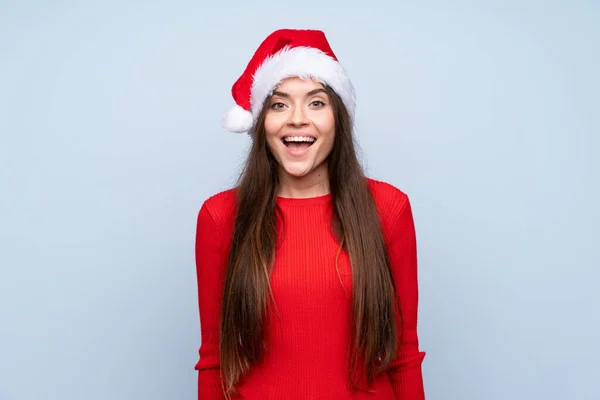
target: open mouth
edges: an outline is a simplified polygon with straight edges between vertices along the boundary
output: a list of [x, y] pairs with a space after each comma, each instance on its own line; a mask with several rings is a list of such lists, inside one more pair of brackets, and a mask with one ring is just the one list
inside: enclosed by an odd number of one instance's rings
[[316, 138], [309, 136], [289, 136], [281, 139], [284, 144], [289, 148], [293, 150], [303, 150], [311, 146], [316, 142]]

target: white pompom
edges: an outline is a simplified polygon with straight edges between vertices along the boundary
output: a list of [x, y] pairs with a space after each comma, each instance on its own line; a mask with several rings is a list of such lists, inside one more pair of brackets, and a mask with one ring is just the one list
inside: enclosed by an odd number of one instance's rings
[[238, 105], [234, 105], [222, 118], [222, 124], [224, 128], [231, 132], [237, 133], [241, 133], [248, 132], [252, 128], [253, 122], [253, 118], [251, 112], [244, 109]]

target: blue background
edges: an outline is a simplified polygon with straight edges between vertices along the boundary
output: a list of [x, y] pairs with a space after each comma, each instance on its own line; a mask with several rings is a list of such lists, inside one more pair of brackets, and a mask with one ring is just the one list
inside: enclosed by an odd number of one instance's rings
[[161, 399], [195, 399], [197, 352], [200, 342], [193, 246], [197, 213], [205, 198], [234, 184], [250, 142], [247, 136], [224, 132], [219, 119], [232, 103], [230, 88], [266, 34], [281, 27], [323, 29], [357, 88], [357, 138], [368, 175], [394, 184], [411, 197], [418, 237], [420, 280], [420, 334], [422, 349], [428, 353], [422, 366], [428, 400], [600, 399], [600, 314], [599, 266], [600, 140], [600, 4], [595, 1], [456, 1], [350, 3], [346, 2], [228, 2], [223, 6], [195, 1], [76, 2], [0, 1], [0, 400]]

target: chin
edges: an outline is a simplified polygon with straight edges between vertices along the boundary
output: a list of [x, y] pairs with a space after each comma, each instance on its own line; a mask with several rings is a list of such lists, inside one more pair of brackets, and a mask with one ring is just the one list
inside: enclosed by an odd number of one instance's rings
[[294, 160], [292, 161], [283, 159], [280, 165], [285, 173], [290, 176], [300, 178], [308, 175], [316, 169], [315, 164], [312, 160]]
[[301, 168], [287, 167], [289, 168], [284, 168], [285, 172], [289, 175], [293, 177], [299, 178], [303, 177], [307, 175], [312, 171], [309, 167], [299, 167]]

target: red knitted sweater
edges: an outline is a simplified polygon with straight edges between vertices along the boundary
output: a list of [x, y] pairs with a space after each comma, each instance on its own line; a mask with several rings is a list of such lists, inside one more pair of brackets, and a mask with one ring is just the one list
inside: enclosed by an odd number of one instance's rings
[[[404, 330], [403, 343], [393, 363], [387, 371], [376, 376], [374, 384], [367, 389], [365, 381], [360, 386], [373, 392], [350, 392], [346, 385], [348, 379], [344, 359], [351, 304], [352, 275], [348, 255], [343, 251], [338, 258], [339, 276], [335, 266], [338, 244], [329, 228], [332, 212], [331, 194], [303, 199], [277, 197], [285, 221], [283, 241], [276, 251], [271, 284], [279, 315], [273, 310], [268, 310], [265, 338], [268, 350], [236, 387], [245, 399], [299, 399], [339, 399], [424, 400], [424, 394], [421, 365], [425, 354], [419, 350], [417, 330], [417, 310], [418, 296], [416, 239], [410, 200], [402, 191], [387, 183], [366, 178], [379, 213], [393, 276], [400, 298]], [[201, 334], [200, 358], [195, 367], [198, 372], [198, 400], [223, 399], [219, 375], [219, 316], [226, 265], [232, 236], [235, 211], [235, 188], [215, 195], [204, 202], [197, 217], [196, 256]], [[396, 313], [398, 323], [401, 314]]]

